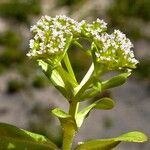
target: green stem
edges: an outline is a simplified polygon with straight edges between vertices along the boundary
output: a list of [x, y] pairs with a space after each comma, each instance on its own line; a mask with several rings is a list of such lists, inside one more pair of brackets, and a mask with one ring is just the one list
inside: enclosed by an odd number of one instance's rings
[[[72, 145], [73, 141], [75, 135], [77, 130], [73, 123], [71, 121], [67, 121], [69, 122], [64, 123], [63, 128], [63, 150], [71, 150]], [[72, 117], [74, 121], [78, 110], [79, 104], [77, 101], [71, 101], [69, 111], [69, 113]]]
[[71, 150], [72, 145], [74, 136], [75, 136], [76, 130], [74, 128], [73, 124], [70, 123], [72, 122], [68, 122], [64, 124], [63, 129], [63, 145], [62, 150]]
[[72, 100], [70, 104], [69, 113], [70, 115], [75, 118], [76, 116], [77, 110], [78, 112], [79, 102], [75, 100], [73, 102]]
[[67, 52], [64, 57], [64, 61], [66, 66], [69, 73], [76, 82], [77, 82], [76, 79], [75, 75], [70, 62]]
[[74, 40], [74, 44], [83, 50], [86, 50], [84, 48], [79, 42], [75, 41]]
[[76, 87], [75, 92], [75, 96], [77, 97], [85, 91], [91, 83], [92, 79], [92, 77], [94, 70], [94, 64], [92, 63], [88, 71], [80, 83], [79, 86]]

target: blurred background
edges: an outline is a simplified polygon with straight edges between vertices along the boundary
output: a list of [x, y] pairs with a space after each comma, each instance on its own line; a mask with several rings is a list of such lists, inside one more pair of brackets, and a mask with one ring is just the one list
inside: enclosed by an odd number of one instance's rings
[[[144, 132], [148, 135], [150, 135], [150, 0], [0, 0], [0, 122], [10, 123], [22, 128], [45, 135], [61, 146], [62, 132], [58, 120], [51, 115], [50, 110], [55, 107], [60, 107], [67, 110], [68, 106], [66, 101], [58, 91], [51, 86], [47, 79], [43, 74], [40, 68], [33, 62], [27, 58], [26, 54], [29, 49], [29, 40], [31, 37], [30, 30], [30, 26], [35, 24], [38, 19], [43, 15], [55, 16], [64, 14], [78, 20], [86, 19], [90, 22], [97, 18], [104, 19], [108, 24], [108, 30], [119, 29], [126, 34], [134, 44], [134, 49], [136, 57], [140, 62], [138, 67], [125, 85], [106, 92], [94, 99], [104, 96], [109, 96], [116, 100], [116, 106], [113, 110], [105, 111], [93, 111], [81, 128], [79, 133], [76, 137], [75, 142], [87, 140], [87, 139], [113, 137], [132, 130], [139, 130]], [[78, 58], [81, 58], [81, 54], [77, 52], [72, 52], [72, 63], [79, 78], [83, 76], [89, 64], [88, 60]], [[150, 150], [150, 143], [147, 143], [141, 144], [122, 144], [115, 149], [117, 150]]]

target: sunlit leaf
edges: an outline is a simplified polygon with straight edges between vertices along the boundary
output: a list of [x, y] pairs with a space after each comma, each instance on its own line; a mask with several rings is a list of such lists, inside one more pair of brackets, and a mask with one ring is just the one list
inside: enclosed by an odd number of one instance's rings
[[56, 108], [52, 110], [52, 113], [59, 118], [70, 118], [72, 116], [68, 114], [62, 110], [58, 108]]
[[110, 98], [105, 97], [96, 102], [96, 104], [94, 108], [97, 109], [105, 109], [103, 110], [111, 109], [115, 106], [115, 102]]
[[0, 123], [0, 150], [10, 150], [8, 149], [15, 150], [49, 150], [58, 150], [57, 146], [55, 144], [45, 137], [41, 135], [33, 133], [30, 132], [22, 129], [20, 129], [12, 125], [11, 125], [4, 123]]
[[59, 74], [55, 69], [50, 67], [48, 63], [47, 63], [42, 60], [38, 60], [39, 64], [39, 66], [42, 66], [40, 67], [44, 70], [43, 71], [48, 78], [49, 80], [50, 78], [50, 80], [54, 85], [55, 86], [59, 86], [64, 88], [65, 85], [64, 82]]
[[103, 98], [95, 102], [87, 107], [83, 109], [79, 112], [78, 113], [76, 117], [77, 126], [80, 127], [82, 124], [84, 120], [87, 116], [91, 110], [95, 108], [96, 109], [104, 109], [102, 110], [112, 109], [114, 107], [115, 103], [112, 99], [106, 97], [104, 98]]
[[115, 138], [105, 139], [100, 139], [88, 141], [84, 143], [79, 145], [75, 150], [110, 150], [115, 147], [121, 142], [138, 142], [136, 143], [146, 142], [148, 139], [146, 135], [141, 132], [136, 131], [134, 132], [130, 132], [122, 135]]
[[111, 78], [111, 79], [104, 81], [103, 81], [101, 85], [102, 85], [102, 90], [103, 90], [115, 87], [119, 86], [125, 83], [127, 79], [130, 74], [131, 73], [124, 73], [120, 74]]

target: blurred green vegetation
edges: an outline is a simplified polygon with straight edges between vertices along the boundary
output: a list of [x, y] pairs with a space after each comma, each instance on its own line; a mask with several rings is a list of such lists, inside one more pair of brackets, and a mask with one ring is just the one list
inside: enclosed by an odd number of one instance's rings
[[0, 45], [4, 45], [8, 47], [13, 47], [14, 48], [19, 47], [21, 42], [22, 42], [18, 35], [13, 31], [11, 30], [7, 30], [9, 31], [5, 31], [5, 32], [0, 34]]
[[0, 34], [0, 46], [1, 44], [0, 53], [0, 72], [3, 72], [4, 70], [9, 68], [14, 67], [19, 64], [19, 65], [23, 64], [24, 60], [25, 60], [25, 56], [24, 52], [21, 47], [22, 40], [19, 36], [18, 34], [11, 30], [7, 30], [9, 31], [6, 31]]
[[24, 88], [24, 84], [23, 81], [19, 81], [18, 79], [12, 79], [8, 81], [7, 86], [7, 92], [8, 94], [12, 94], [18, 92]]
[[[76, 78], [77, 78], [79, 82], [80, 82], [83, 77], [86, 73], [91, 64], [92, 60], [91, 61], [91, 57], [89, 57], [89, 56], [85, 54], [85, 52], [74, 45], [72, 45], [69, 49], [68, 53], [70, 58], [71, 58], [70, 60], [74, 70]], [[83, 43], [86, 44], [87, 44], [88, 43]], [[86, 47], [88, 45], [84, 46]]]
[[109, 10], [109, 15], [113, 18], [111, 19], [115, 22], [113, 23], [120, 23], [118, 22], [121, 18], [121, 20], [125, 18], [123, 17], [130, 17], [128, 18], [134, 17], [139, 18], [145, 21], [149, 21], [150, 19], [150, 0], [114, 0], [114, 2], [112, 6], [111, 6]]
[[66, 5], [70, 6], [74, 5], [78, 3], [82, 3], [81, 2], [86, 0], [57, 0], [57, 4], [60, 5]]
[[45, 77], [46, 76], [37, 75], [33, 78], [32, 85], [33, 87], [38, 88], [43, 88], [47, 86], [49, 82], [48, 81]]
[[103, 120], [102, 124], [103, 122], [103, 127], [107, 130], [111, 129], [112, 128], [114, 123], [112, 118], [105, 116], [104, 118], [103, 116]]
[[135, 71], [135, 73], [139, 79], [149, 80], [150, 82], [150, 60], [148, 59], [144, 59], [140, 61], [140, 63]]
[[4, 17], [8, 19], [13, 19], [19, 22], [21, 22], [28, 23], [29, 21], [29, 15], [37, 15], [41, 13], [40, 0], [12, 0], [8, 1], [5, 2], [1, 3], [0, 4], [0, 16]]
[[8, 67], [13, 67], [15, 65], [19, 64], [23, 62], [25, 58], [23, 53], [19, 50], [11, 48], [7, 49], [9, 48], [5, 49], [4, 50], [3, 52], [0, 56], [0, 64], [4, 66], [5, 68], [6, 66], [8, 70]]
[[137, 40], [142, 38], [149, 39], [150, 39], [150, 36], [143, 33], [141, 29], [142, 28], [141, 24], [148, 23], [146, 22], [150, 21], [150, 0], [114, 0], [114, 1], [110, 7], [108, 8], [107, 15], [109, 16], [110, 20], [110, 26], [115, 28], [117, 27], [123, 31], [131, 38], [134, 40]]

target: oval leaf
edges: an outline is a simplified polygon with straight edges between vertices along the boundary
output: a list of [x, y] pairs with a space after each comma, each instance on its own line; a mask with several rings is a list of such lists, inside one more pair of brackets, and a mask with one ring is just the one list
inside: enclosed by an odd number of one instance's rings
[[115, 147], [121, 142], [146, 142], [147, 140], [147, 136], [141, 132], [135, 131], [136, 132], [131, 132], [127, 133], [115, 138], [106, 139], [92, 140], [79, 145], [75, 150], [110, 150]]
[[111, 78], [112, 79], [107, 80], [102, 82], [102, 90], [104, 90], [115, 87], [119, 86], [125, 83], [126, 81], [126, 80], [130, 74], [131, 73], [123, 73], [121, 74], [120, 74]]
[[83, 109], [79, 112], [78, 112], [76, 117], [76, 121], [78, 128], [81, 126], [85, 118], [87, 117], [91, 110], [95, 108], [96, 109], [101, 109], [105, 110], [112, 109], [114, 107], [115, 103], [112, 99], [106, 97], [104, 98], [103, 98], [95, 102], [87, 107]]
[[71, 118], [71, 115], [68, 114], [59, 108], [56, 108], [52, 110], [52, 112], [56, 117], [61, 118]]
[[58, 150], [57, 146], [44, 136], [33, 133], [30, 132], [22, 129], [20, 129], [12, 125], [11, 125], [4, 123], [0, 123], [0, 149], [3, 150], [7, 150], [11, 149], [18, 150], [23, 150], [27, 149], [32, 150]]
[[77, 127], [80, 128], [84, 120], [87, 116], [90, 111], [94, 108], [95, 104], [92, 104], [87, 107], [83, 109], [79, 112], [77, 113], [76, 118]]
[[100, 99], [96, 104], [94, 108], [97, 109], [102, 109], [106, 110], [111, 109], [115, 106], [115, 102], [110, 98], [104, 97], [105, 98]]

